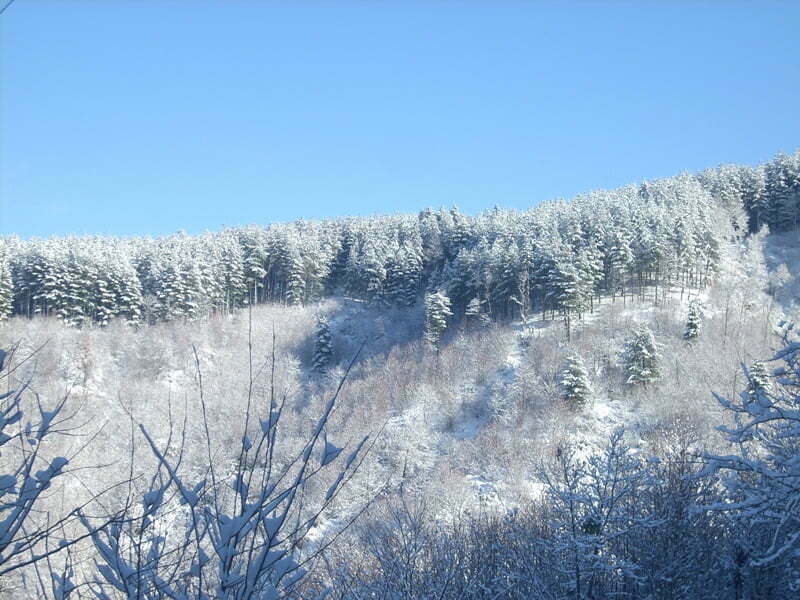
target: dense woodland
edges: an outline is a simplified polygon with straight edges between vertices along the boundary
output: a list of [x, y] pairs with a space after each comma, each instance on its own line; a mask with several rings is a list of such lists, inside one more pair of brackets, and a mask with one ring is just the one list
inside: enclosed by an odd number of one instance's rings
[[496, 209], [471, 218], [454, 209], [407, 215], [284, 224], [151, 239], [88, 238], [2, 239], [0, 351], [0, 597], [70, 600], [491, 599], [785, 600], [800, 594], [800, 338], [790, 321], [798, 319], [800, 151], [755, 168], [729, 166], [543, 204], [525, 213]]
[[[718, 267], [721, 246], [737, 234], [757, 231], [765, 224], [774, 232], [796, 229], [800, 215], [800, 152], [791, 155], [781, 154], [760, 167], [729, 166], [580, 196], [570, 201], [552, 201], [525, 212], [495, 209], [476, 216], [462, 215], [457, 208], [404, 215], [245, 227], [194, 236], [179, 234], [161, 238], [78, 237], [22, 240], [11, 236], [0, 239], [0, 317], [54, 315], [70, 324], [107, 323], [117, 318], [133, 323], [192, 318], [264, 302], [307, 304], [331, 295], [343, 295], [382, 305], [412, 306], [427, 292], [440, 292], [449, 299], [455, 322], [470, 317], [502, 321], [543, 310], [569, 318], [591, 310], [596, 298], [640, 293], [643, 285], [666, 285], [675, 282], [702, 288]], [[728, 218], [717, 218], [721, 210]]]

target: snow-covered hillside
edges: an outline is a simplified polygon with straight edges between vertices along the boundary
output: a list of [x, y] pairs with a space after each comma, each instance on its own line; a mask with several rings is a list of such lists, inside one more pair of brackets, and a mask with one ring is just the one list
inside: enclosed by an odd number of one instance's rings
[[[118, 322], [104, 328], [71, 328], [52, 318], [13, 318], [1, 327], [0, 347], [17, 345], [16, 357], [33, 356], [13, 374], [16, 381], [32, 375], [32, 388], [46, 404], [69, 394], [65, 409], [81, 425], [47, 451], [71, 457], [71, 469], [58, 494], [43, 500], [56, 513], [66, 496], [79, 503], [112, 486], [103, 497], [108, 505], [124, 502], [128, 488], [112, 488], [131, 472], [136, 480], [153, 472], [158, 462], [131, 425], [141, 424], [156, 443], [164, 447], [180, 433], [184, 440], [181, 460], [184, 471], [200, 476], [210, 462], [201, 412], [207, 411], [211, 458], [221, 471], [235, 468], [241, 438], [256, 436], [259, 422], [243, 419], [252, 404], [256, 413], [269, 412], [270, 398], [286, 399], [276, 456], [279, 464], [299, 452], [352, 358], [356, 357], [324, 432], [331, 444], [352, 446], [365, 435], [370, 435], [369, 454], [335, 500], [314, 521], [299, 557], [321, 548], [356, 516], [366, 523], [382, 511], [424, 503], [427, 518], [450, 527], [477, 514], [493, 519], [523, 512], [553, 495], [544, 471], [568, 453], [574, 460], [591, 460], [620, 429], [633, 457], [658, 457], [679, 438], [689, 452], [727, 451], [714, 427], [730, 421], [711, 392], [734, 396], [748, 385], [741, 367], [772, 356], [781, 320], [798, 318], [796, 301], [798, 257], [796, 234], [781, 234], [725, 247], [716, 280], [699, 290], [674, 281], [668, 286], [634, 286], [623, 296], [598, 295], [580, 316], [528, 311], [523, 317], [500, 323], [453, 321], [434, 346], [427, 337], [424, 306], [387, 308], [355, 299], [335, 298], [306, 306], [259, 305], [250, 309], [188, 322], [174, 321], [135, 329]], [[631, 385], [624, 361], [626, 343], [642, 324], [650, 330], [657, 345], [658, 374], [650, 384]], [[579, 407], [565, 400], [561, 373], [568, 356], [578, 356], [585, 366], [591, 394]], [[313, 366], [318, 317], [328, 322], [333, 361], [323, 372]], [[688, 340], [684, 337], [690, 304], [701, 307], [699, 336]], [[323, 493], [332, 480], [322, 477], [304, 486], [309, 498]], [[359, 525], [353, 525], [341, 539], [355, 545]], [[365, 503], [372, 503], [368, 516], [362, 515]], [[205, 405], [200, 403], [200, 377]]]

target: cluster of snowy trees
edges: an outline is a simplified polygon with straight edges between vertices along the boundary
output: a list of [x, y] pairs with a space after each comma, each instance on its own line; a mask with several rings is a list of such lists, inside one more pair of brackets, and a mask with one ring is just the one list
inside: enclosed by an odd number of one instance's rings
[[[158, 445], [144, 427], [141, 436], [157, 459], [157, 472], [141, 486], [129, 486], [124, 511], [97, 516], [97, 507], [76, 507], [64, 520], [38, 522], [36, 507], [44, 493], [63, 478], [69, 459], [47, 457], [45, 441], [72, 430], [62, 402], [50, 408], [26, 400], [27, 386], [5, 394], [0, 420], [0, 445], [6, 449], [0, 484], [0, 576], [35, 564], [40, 575], [31, 579], [42, 596], [58, 598], [278, 598], [283, 597], [380, 598], [532, 598], [684, 597], [784, 599], [797, 592], [800, 542], [800, 468], [797, 462], [800, 434], [800, 346], [787, 329], [784, 347], [768, 363], [760, 362], [747, 371], [747, 386], [738, 399], [717, 398], [725, 410], [738, 418], [721, 432], [740, 451], [723, 455], [707, 454], [698, 466], [696, 433], [690, 427], [664, 432], [665, 440], [646, 453], [632, 446], [624, 430], [617, 430], [597, 449], [571, 444], [560, 446], [552, 460], [542, 460], [537, 476], [544, 486], [541, 501], [503, 513], [479, 513], [445, 525], [426, 511], [425, 506], [402, 495], [358, 524], [318, 562], [311, 562], [297, 541], [304, 536], [359, 463], [366, 440], [351, 445], [347, 455], [326, 436], [326, 425], [337, 398], [329, 400], [298, 457], [287, 462], [300, 465], [293, 471], [273, 461], [283, 406], [274, 396], [262, 413], [251, 415], [256, 422], [253, 437], [243, 437], [239, 459], [230, 472], [215, 471], [214, 464], [198, 476], [181, 469], [182, 441]], [[303, 520], [293, 512], [307, 481], [328, 467], [335, 476], [326, 494]], [[585, 369], [577, 357], [569, 357], [564, 372], [578, 375], [566, 389], [580, 398], [585, 390]], [[0, 380], [5, 379], [5, 354], [0, 352]]]
[[10, 315], [54, 315], [70, 324], [105, 323], [117, 318], [133, 323], [192, 318], [263, 302], [308, 303], [336, 293], [370, 302], [401, 307], [413, 306], [427, 293], [442, 293], [450, 300], [452, 319], [501, 320], [547, 310], [568, 320], [590, 310], [601, 294], [626, 296], [648, 285], [660, 286], [672, 282], [702, 287], [717, 270], [721, 245], [738, 231], [755, 230], [765, 223], [775, 230], [795, 228], [798, 218], [800, 155], [780, 155], [760, 168], [727, 167], [582, 195], [569, 202], [553, 201], [524, 212], [496, 209], [470, 218], [455, 208], [408, 215], [255, 226], [193, 236], [182, 233], [158, 239], [140, 238], [81, 237], [21, 240], [11, 236], [0, 241], [0, 319]]
[[[652, 331], [646, 324], [641, 324], [631, 332], [624, 345], [620, 358], [620, 365], [624, 374], [625, 384], [632, 386], [643, 386], [658, 381], [661, 375], [661, 357], [658, 344]], [[561, 390], [561, 397], [571, 409], [581, 409], [591, 400], [592, 394], [591, 380], [582, 358], [576, 354], [570, 354], [566, 359], [560, 371], [558, 380]], [[695, 330], [699, 336], [699, 319]], [[690, 311], [690, 318], [694, 313]]]
[[800, 222], [800, 151], [788, 155], [781, 153], [765, 164], [755, 167], [727, 165], [701, 172], [697, 177], [701, 182], [723, 206], [732, 207], [741, 204], [747, 212], [750, 232], [758, 232], [766, 224], [772, 232], [795, 230]]
[[[637, 436], [618, 428], [596, 446], [571, 441], [558, 446], [554, 457], [542, 460], [536, 478], [543, 484], [541, 500], [505, 511], [480, 512], [445, 522], [432, 516], [424, 504], [402, 497], [363, 526], [324, 573], [311, 576], [317, 591], [332, 581], [331, 597], [341, 600], [371, 597], [464, 599], [497, 598], [565, 598], [584, 600], [611, 598], [777, 600], [797, 597], [800, 583], [800, 342], [787, 336], [783, 348], [771, 360], [746, 371], [748, 382], [738, 399], [718, 398], [732, 424], [719, 429], [732, 445], [730, 454], [699, 453], [705, 442], [688, 421], [657, 434], [662, 438], [646, 449], [637, 444]], [[562, 373], [564, 394], [578, 400], [586, 391], [585, 371], [579, 358], [569, 357]]]
[[[555, 447], [528, 445], [529, 476], [541, 492], [497, 511], [433, 515], [413, 489], [415, 472], [400, 461], [406, 493], [379, 481], [380, 493], [370, 510], [341, 535], [316, 538], [309, 533], [315, 523], [348, 522], [349, 514], [333, 501], [354, 484], [359, 503], [373, 498], [371, 489], [352, 477], [369, 447], [361, 438], [334, 430], [336, 395], [324, 402], [321, 416], [308, 424], [311, 435], [296, 447], [287, 446], [285, 432], [295, 426], [281, 396], [265, 384], [262, 399], [248, 384], [245, 435], [234, 437], [233, 452], [224, 454], [203, 435], [215, 408], [230, 412], [230, 406], [209, 392], [203, 401], [201, 362], [195, 355], [202, 408], [193, 413], [200, 436], [185, 435], [178, 426], [157, 432], [143, 425], [132, 433], [154, 460], [145, 475], [120, 486], [120, 510], [104, 495], [103, 506], [73, 506], [67, 482], [83, 471], [73, 453], [56, 450], [58, 436], [75, 434], [69, 406], [38, 398], [38, 382], [26, 388], [0, 368], [0, 388], [16, 390], [0, 399], [0, 595], [15, 573], [25, 571], [32, 596], [62, 598], [318, 598], [487, 598], [639, 598], [780, 599], [791, 597], [798, 589], [800, 530], [800, 344], [788, 329], [783, 349], [769, 361], [755, 363], [739, 381], [740, 397], [722, 398], [724, 445], [715, 447], [692, 419], [680, 418], [645, 433], [616, 431], [607, 439], [560, 439]], [[643, 325], [629, 332], [620, 364], [630, 385], [646, 386], [665, 370], [658, 355], [666, 350]], [[593, 395], [587, 367], [572, 347], [559, 377], [564, 399], [578, 407]], [[331, 367], [332, 344], [328, 322], [318, 319], [313, 365], [321, 371]], [[63, 501], [67, 518], [48, 520], [47, 498]], [[124, 331], [65, 331], [64, 335], [104, 337], [118, 333], [140, 338]], [[690, 344], [675, 342], [691, 351], [714, 331], [711, 315], [701, 335]], [[186, 458], [190, 444], [207, 457], [199, 466]], [[682, 323], [675, 323], [674, 337], [680, 341]], [[356, 405], [375, 411], [374, 405], [358, 400]], [[310, 559], [323, 546], [324, 560]], [[15, 370], [24, 357], [7, 363]], [[259, 370], [269, 372], [269, 358]]]

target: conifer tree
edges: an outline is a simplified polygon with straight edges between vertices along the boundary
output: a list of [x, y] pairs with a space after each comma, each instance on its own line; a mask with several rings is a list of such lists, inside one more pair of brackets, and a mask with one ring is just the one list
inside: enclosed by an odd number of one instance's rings
[[5, 241], [0, 238], [0, 322], [10, 317], [12, 313], [13, 299], [13, 292], [11, 276], [11, 268]]
[[202, 275], [198, 264], [199, 258], [194, 250], [187, 245], [186, 236], [181, 235], [163, 240], [155, 249], [153, 276], [155, 285], [152, 291], [157, 300], [156, 310], [159, 318], [164, 320], [185, 319], [194, 319], [200, 316], [200, 303], [204, 296]]
[[423, 268], [421, 253], [417, 251], [411, 243], [406, 242], [403, 248], [404, 266], [405, 276], [403, 292], [403, 305], [409, 307], [413, 306], [417, 300], [419, 282]]
[[301, 253], [305, 278], [305, 301], [309, 302], [319, 300], [324, 292], [326, 285], [326, 281], [330, 273], [330, 267], [333, 257], [328, 255], [328, 250], [316, 236], [316, 232], [312, 235], [304, 234], [301, 240]]
[[465, 314], [468, 324], [477, 321], [480, 317], [482, 313], [481, 306], [481, 302], [479, 298], [475, 297], [470, 300], [466, 307]]
[[568, 340], [571, 340], [572, 321], [574, 316], [580, 317], [587, 307], [588, 303], [588, 297], [591, 292], [588, 286], [590, 282], [582, 278], [581, 273], [575, 265], [574, 260], [569, 254], [555, 260], [550, 271], [548, 281], [548, 294], [554, 306], [563, 316]]
[[798, 214], [800, 195], [800, 154], [790, 155], [781, 153], [765, 165], [766, 189], [769, 199], [769, 221], [770, 229], [774, 231], [782, 231], [796, 228], [798, 223]]
[[362, 270], [361, 274], [364, 292], [364, 299], [370, 302], [380, 303], [383, 299], [383, 289], [386, 272], [382, 262], [379, 258], [373, 246], [369, 245], [365, 251], [362, 263]]
[[559, 382], [562, 389], [562, 397], [572, 408], [579, 408], [585, 405], [591, 397], [592, 391], [588, 373], [580, 356], [576, 355], [569, 355], [560, 373]]
[[447, 326], [447, 318], [452, 315], [449, 298], [441, 292], [437, 291], [426, 296], [425, 303], [426, 312], [425, 333], [425, 338], [428, 343], [438, 351], [440, 339]]
[[625, 291], [625, 281], [628, 274], [629, 270], [633, 263], [633, 252], [626, 234], [623, 228], [618, 225], [609, 245], [606, 256], [607, 263], [606, 270], [606, 283], [607, 291], [611, 294], [613, 299], [618, 290], [622, 293], [624, 301]]
[[333, 255], [328, 282], [328, 292], [330, 293], [346, 283], [348, 263], [352, 251], [357, 242], [355, 233], [350, 222], [343, 222], [337, 229], [335, 233], [335, 244], [333, 248]]
[[267, 275], [267, 270], [266, 266], [269, 259], [267, 249], [265, 232], [261, 229], [253, 227], [239, 231], [239, 243], [242, 248], [243, 262], [242, 269], [247, 288], [248, 303], [257, 304], [261, 298], [259, 291], [265, 287], [265, 279]]
[[454, 312], [458, 313], [466, 310], [471, 300], [475, 298], [477, 293], [475, 278], [475, 255], [474, 251], [466, 250], [461, 250], [454, 260], [448, 266], [447, 272], [444, 275], [447, 281], [447, 294], [451, 301]]
[[633, 385], [646, 385], [660, 378], [660, 360], [659, 349], [652, 332], [647, 325], [643, 324], [632, 332], [625, 345], [622, 357], [622, 364], [626, 378], [626, 383]]
[[514, 308], [521, 303], [518, 297], [519, 281], [519, 253], [515, 244], [496, 243], [491, 246], [490, 265], [492, 272], [490, 297], [494, 308], [493, 313], [499, 318], [507, 318], [512, 317]]
[[768, 211], [768, 200], [766, 186], [765, 167], [763, 165], [753, 168], [745, 168], [743, 175], [743, 206], [748, 215], [750, 232], [754, 233], [760, 230], [763, 225], [767, 223]]
[[141, 321], [143, 300], [141, 283], [131, 262], [127, 256], [115, 262], [109, 272], [115, 294], [115, 310], [114, 315], [125, 319], [126, 323], [133, 325], [137, 324]]
[[692, 300], [689, 305], [686, 327], [683, 338], [687, 340], [693, 340], [699, 336], [702, 325], [702, 314], [701, 309], [698, 303]]
[[754, 401], [758, 399], [759, 394], [769, 393], [770, 389], [770, 381], [766, 366], [763, 361], [756, 361], [751, 367], [748, 374], [748, 378], [747, 393], [750, 399]]
[[111, 272], [106, 271], [105, 276], [100, 276], [95, 279], [95, 288], [94, 293], [95, 297], [94, 306], [94, 320], [101, 325], [107, 325], [116, 314], [118, 309], [118, 301], [110, 279]]
[[313, 358], [312, 362], [314, 371], [320, 373], [324, 373], [329, 367], [331, 363], [333, 354], [332, 337], [328, 320], [321, 316], [317, 321], [317, 325]]
[[593, 311], [593, 297], [597, 294], [599, 286], [603, 278], [603, 270], [602, 255], [599, 249], [595, 243], [591, 242], [579, 250], [577, 256], [577, 266], [580, 276], [584, 293], [589, 304], [590, 311]]
[[399, 253], [395, 256], [389, 258], [386, 268], [385, 293], [385, 297], [387, 302], [396, 306], [406, 306], [406, 301], [407, 269], [404, 261], [405, 257], [403, 253]]
[[305, 276], [302, 260], [299, 251], [293, 248], [288, 257], [287, 262], [285, 301], [290, 305], [298, 305], [304, 303], [305, 293]]
[[249, 286], [246, 279], [245, 262], [245, 253], [234, 233], [229, 230], [216, 237], [216, 244], [218, 251], [219, 270], [221, 277], [222, 303], [221, 308], [227, 312], [245, 305]]

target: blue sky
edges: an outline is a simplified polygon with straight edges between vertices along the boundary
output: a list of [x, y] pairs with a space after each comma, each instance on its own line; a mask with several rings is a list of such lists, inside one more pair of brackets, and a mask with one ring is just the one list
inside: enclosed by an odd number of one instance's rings
[[800, 146], [800, 2], [687, 2], [359, 1], [139, 1], [17, 0], [0, 18], [0, 231], [25, 237], [67, 233], [162, 234], [182, 229], [195, 232], [231, 225], [356, 214], [404, 212], [454, 203], [469, 214], [497, 205], [524, 209], [543, 200], [729, 162], [754, 164]]

